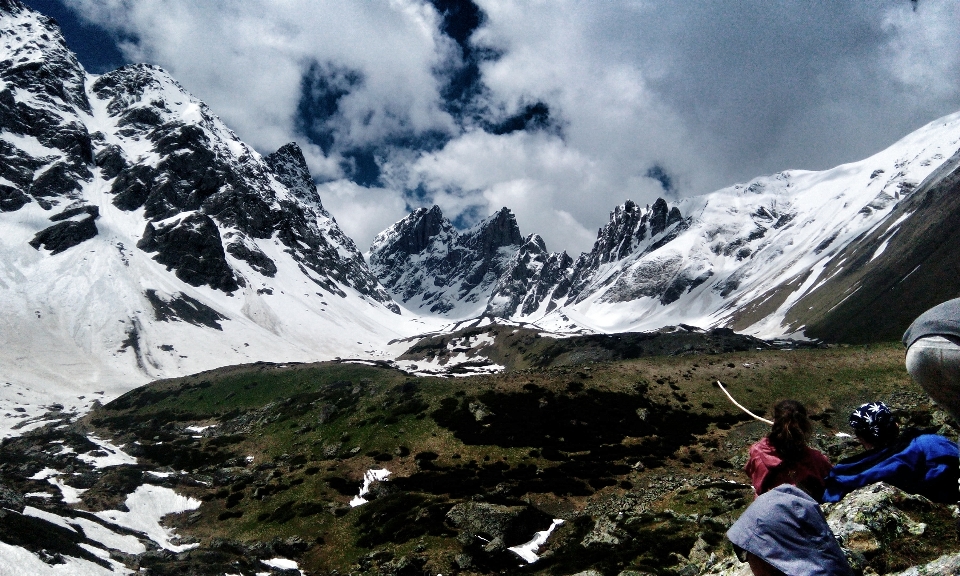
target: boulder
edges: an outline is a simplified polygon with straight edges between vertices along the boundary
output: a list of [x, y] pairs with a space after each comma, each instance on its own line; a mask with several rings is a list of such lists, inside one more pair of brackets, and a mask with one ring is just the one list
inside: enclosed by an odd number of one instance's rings
[[498, 538], [507, 546], [515, 546], [529, 541], [537, 531], [545, 530], [553, 519], [536, 509], [525, 505], [512, 506], [479, 502], [463, 502], [452, 507], [445, 517], [449, 523], [464, 534], [483, 536], [488, 542]]
[[618, 527], [617, 522], [606, 517], [602, 517], [597, 520], [593, 529], [582, 541], [581, 545], [586, 548], [606, 547], [614, 547], [623, 543], [628, 537], [625, 532]]
[[913, 567], [891, 576], [928, 576], [954, 574], [960, 574], [960, 553], [944, 555], [926, 565]]
[[847, 494], [839, 503], [823, 506], [829, 524], [839, 542], [845, 548], [868, 556], [877, 552], [894, 540], [908, 535], [921, 536], [926, 528], [925, 524], [915, 521], [905, 512], [929, 509], [933, 504], [923, 496], [908, 494], [897, 488], [884, 483], [876, 483]]

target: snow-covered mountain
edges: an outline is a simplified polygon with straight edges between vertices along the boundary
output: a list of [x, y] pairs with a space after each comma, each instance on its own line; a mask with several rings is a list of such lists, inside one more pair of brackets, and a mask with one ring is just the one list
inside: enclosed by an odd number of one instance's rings
[[[661, 199], [644, 209], [629, 200], [612, 211], [609, 224], [599, 230], [593, 249], [573, 260], [564, 253], [549, 253], [538, 235], [522, 238], [517, 229], [498, 248], [495, 266], [488, 255], [466, 249], [461, 239], [482, 233], [492, 219], [459, 236], [437, 208], [417, 211], [380, 235], [369, 253], [373, 271], [403, 306], [459, 318], [483, 312], [528, 322], [553, 330], [587, 329], [603, 332], [645, 330], [683, 323], [707, 327], [729, 327], [762, 337], [807, 336], [850, 341], [893, 340], [927, 306], [960, 295], [960, 281], [953, 268], [956, 253], [943, 250], [956, 245], [960, 169], [960, 113], [935, 121], [868, 159], [823, 171], [786, 171], [669, 205]], [[898, 300], [884, 299], [864, 288], [865, 272], [879, 288], [897, 287]], [[483, 282], [477, 282], [473, 270], [483, 270]], [[506, 208], [493, 218], [505, 219]]]
[[[916, 190], [901, 200], [882, 221], [845, 246], [838, 248], [821, 273], [822, 281], [796, 301], [786, 314], [786, 322], [792, 326], [805, 326], [804, 333], [812, 337], [844, 342], [864, 342], [899, 339], [905, 329], [921, 312], [948, 299], [960, 296], [960, 270], [956, 267], [960, 259], [960, 149], [925, 178]], [[947, 149], [960, 147], [955, 138]], [[953, 116], [945, 122], [957, 122]], [[934, 161], [939, 161], [938, 154], [934, 154]]]
[[[864, 265], [849, 258], [851, 250], [871, 258], [883, 254], [884, 244], [870, 240], [873, 231], [890, 228], [885, 240], [901, 231], [913, 228], [948, 206], [929, 202], [928, 193], [946, 174], [936, 170], [960, 149], [960, 114], [954, 114], [924, 127], [870, 158], [824, 171], [788, 171], [679, 202], [678, 209], [684, 215], [661, 240], [641, 242], [621, 258], [600, 264], [585, 280], [579, 294], [563, 302], [542, 322], [562, 325], [567, 319], [603, 331], [646, 329], [681, 322], [702, 326], [725, 326], [763, 337], [803, 335], [814, 314], [829, 315], [848, 294], [825, 295], [829, 281]], [[954, 282], [922, 297], [928, 302], [958, 296], [960, 286]], [[879, 308], [871, 311], [874, 324], [891, 311]], [[903, 206], [916, 203], [915, 198], [927, 198], [916, 208], [905, 213]], [[925, 308], [908, 305], [911, 320]], [[617, 211], [600, 238], [615, 224], [617, 212], [626, 211], [626, 205]], [[883, 337], [897, 339], [905, 324]], [[814, 292], [822, 296], [815, 306], [808, 300]], [[909, 270], [890, 280], [903, 281]], [[899, 274], [889, 269], [878, 270], [879, 274]], [[835, 334], [817, 333], [835, 340]], [[945, 260], [936, 269], [944, 270]]]
[[91, 391], [121, 391], [155, 378], [190, 373], [218, 366], [261, 360], [284, 361], [382, 355], [388, 340], [422, 329], [413, 317], [398, 317], [400, 310], [369, 270], [361, 253], [323, 207], [299, 147], [291, 143], [265, 158], [240, 140], [212, 112], [161, 69], [147, 65], [128, 66], [101, 76], [87, 74], [66, 46], [55, 22], [12, 0], [0, 2], [0, 396], [30, 413], [52, 397], [67, 406], [92, 402]]
[[670, 209], [662, 198], [651, 207], [641, 208], [630, 201], [611, 212], [611, 222], [599, 232], [594, 248], [574, 262], [566, 253], [549, 253], [540, 235], [522, 236], [513, 214], [506, 207], [469, 230], [459, 233], [437, 206], [417, 210], [376, 237], [369, 253], [371, 268], [394, 298], [409, 309], [459, 319], [485, 314], [501, 317], [529, 317], [552, 310], [561, 302], [575, 302], [584, 297], [596, 272], [604, 265], [618, 261], [636, 252], [653, 251], [673, 239], [687, 226], [677, 207]]
[[511, 267], [511, 259], [524, 242], [513, 214], [505, 208], [468, 231], [460, 233], [442, 214], [439, 208], [435, 206], [431, 209], [418, 209], [376, 237], [369, 254], [370, 267], [397, 299], [413, 310], [462, 318], [482, 314], [501, 276]]
[[668, 325], [724, 326], [766, 337], [801, 335], [847, 341], [890, 339], [926, 306], [960, 294], [960, 277], [955, 270], [960, 190], [960, 113], [935, 121], [868, 159], [821, 172], [787, 171], [670, 205], [662, 199], [645, 208], [629, 201], [614, 209], [591, 251], [576, 257], [550, 252], [537, 234], [523, 236], [512, 213], [506, 207], [468, 231], [458, 231], [437, 207], [418, 210], [377, 236], [366, 261], [323, 206], [299, 148], [291, 143], [264, 157], [242, 142], [204, 105], [158, 67], [135, 64], [101, 76], [88, 75], [67, 48], [55, 23], [14, 0], [0, 0], [0, 406], [33, 414], [53, 399], [67, 406], [88, 404], [100, 390], [106, 397], [148, 380], [256, 360], [287, 361], [350, 357], [393, 357], [404, 338], [442, 328], [444, 323], [487, 315], [540, 325], [545, 330], [610, 332], [655, 329]]

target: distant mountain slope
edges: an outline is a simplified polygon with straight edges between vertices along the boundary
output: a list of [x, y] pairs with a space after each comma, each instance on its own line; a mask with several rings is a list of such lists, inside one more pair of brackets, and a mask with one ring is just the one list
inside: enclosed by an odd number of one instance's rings
[[[629, 200], [611, 212], [610, 222], [600, 230], [592, 250], [573, 260], [565, 254], [549, 253], [538, 235], [519, 242], [519, 230], [500, 249], [498, 268], [484, 267], [488, 275], [482, 294], [471, 292], [473, 308], [430, 308], [432, 312], [458, 318], [482, 312], [558, 330], [585, 328], [601, 332], [645, 330], [684, 323], [705, 327], [729, 327], [763, 337], [805, 336], [844, 341], [895, 340], [913, 317], [932, 304], [960, 295], [952, 249], [957, 217], [957, 153], [960, 148], [960, 114], [953, 114], [926, 126], [870, 158], [821, 172], [787, 171], [669, 205], [662, 199], [644, 209]], [[484, 259], [468, 250], [455, 249], [459, 236], [447, 221], [442, 234], [414, 223], [429, 216], [441, 222], [439, 208], [418, 211], [380, 236], [371, 251], [371, 263], [388, 253], [404, 255], [372, 269], [399, 300], [417, 309], [421, 300], [443, 293], [456, 302], [467, 299], [443, 289], [466, 277], [430, 264], [435, 254], [454, 254], [460, 270], [471, 270]], [[419, 230], [421, 243], [404, 240], [403, 230]], [[414, 276], [417, 282], [397, 281]]]
[[[951, 259], [937, 257], [931, 222], [950, 223], [958, 214], [944, 187], [938, 195], [922, 182], [942, 166], [941, 172], [954, 173], [945, 162], [960, 149], [960, 114], [954, 114], [927, 125], [870, 158], [821, 172], [789, 171], [679, 202], [678, 208], [685, 217], [672, 238], [653, 249], [635, 250], [618, 261], [601, 265], [579, 298], [567, 301], [540, 322], [548, 327], [573, 322], [602, 331], [648, 329], [681, 322], [707, 327], [724, 326], [763, 337], [793, 335], [823, 338], [835, 341], [870, 341], [895, 339], [927, 303], [960, 296], [955, 282], [905, 283], [901, 295], [915, 299], [917, 306], [893, 306], [891, 301], [867, 310], [859, 297], [838, 308], [848, 284], [856, 281], [854, 255], [880, 256], [869, 269], [874, 282], [903, 277], [921, 261], [927, 261], [930, 274], [951, 274]], [[877, 238], [887, 227], [910, 232], [891, 240], [890, 247], [902, 245], [911, 254], [881, 251]], [[887, 328], [858, 333], [849, 319], [858, 314], [862, 327]], [[934, 234], [941, 238], [953, 232], [946, 224]], [[896, 269], [916, 261], [906, 272]], [[670, 287], [650, 294], [650, 287]]]
[[204, 105], [158, 67], [134, 64], [98, 77], [87, 74], [66, 46], [55, 22], [12, 0], [0, 1], [0, 380], [25, 395], [3, 394], [24, 405], [41, 399], [40, 388], [57, 382], [67, 403], [90, 388], [123, 390], [153, 378], [190, 373], [216, 366], [259, 360], [305, 360], [381, 354], [388, 340], [414, 330], [370, 271], [360, 252], [322, 205], [300, 149], [292, 143], [265, 158], [242, 142]]
[[960, 296], [960, 150], [923, 181], [917, 190], [899, 204], [881, 224], [837, 254], [824, 274], [830, 280], [798, 301], [787, 316], [787, 321], [795, 325], [804, 324], [808, 335], [835, 341], [864, 342], [899, 339], [912, 321], [925, 310], [948, 299]]
[[502, 275], [511, 267], [511, 259], [523, 242], [514, 216], [506, 207], [467, 232], [458, 232], [437, 207], [418, 209], [376, 237], [369, 254], [371, 268], [396, 299], [412, 310], [455, 317], [473, 316], [483, 312]]
[[[549, 253], [540, 235], [522, 236], [512, 212], [506, 207], [468, 231], [458, 232], [437, 206], [419, 209], [377, 236], [369, 253], [371, 269], [397, 300], [410, 309], [459, 319], [484, 314], [506, 317], [529, 317], [552, 310], [561, 302], [578, 302], [594, 290], [598, 272], [610, 263], [615, 263], [629, 255], [653, 251], [676, 237], [687, 226], [677, 207], [670, 209], [662, 198], [645, 210], [630, 201], [611, 212], [611, 223], [600, 230], [593, 250], [574, 261], [565, 253]], [[670, 301], [677, 287], [669, 284], [645, 291]]]

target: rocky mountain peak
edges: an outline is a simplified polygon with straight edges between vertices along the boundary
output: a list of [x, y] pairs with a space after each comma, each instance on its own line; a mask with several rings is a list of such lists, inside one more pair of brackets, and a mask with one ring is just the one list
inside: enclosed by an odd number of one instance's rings
[[629, 199], [610, 213], [610, 222], [598, 231], [598, 237], [588, 257], [592, 266], [619, 261], [633, 253], [644, 240], [653, 238], [663, 233], [670, 226], [682, 220], [682, 216], [677, 206], [670, 209], [663, 198], [658, 198], [650, 208], [643, 209]]
[[[612, 277], [600, 274], [601, 269], [625, 261], [634, 256], [656, 251], [675, 239], [683, 225], [683, 218], [678, 207], [670, 208], [664, 198], [658, 198], [651, 207], [641, 208], [632, 201], [628, 200], [611, 212], [608, 224], [599, 230], [597, 238], [590, 252], [582, 254], [574, 265], [569, 279], [569, 291], [559, 290], [568, 297], [568, 303], [580, 301], [612, 281]], [[645, 287], [642, 293], [646, 296], [659, 296], [666, 289], [659, 280], [654, 288]], [[650, 275], [645, 273], [637, 278], [637, 283], [647, 285]], [[652, 273], [659, 276], [661, 271]], [[636, 293], [630, 292], [631, 299]]]
[[52, 110], [68, 111], [74, 107], [89, 112], [89, 104], [84, 87], [85, 73], [77, 58], [68, 48], [55, 20], [32, 11], [17, 0], [0, 2], [0, 42], [0, 62], [4, 63], [2, 79], [19, 90], [31, 92]]
[[317, 209], [326, 213], [322, 206], [321, 200], [301, 149], [296, 142], [290, 142], [264, 158], [279, 180], [293, 195], [309, 204], [315, 205]]
[[668, 211], [668, 207], [666, 201], [662, 198], [658, 198], [654, 203], [650, 211], [650, 225], [652, 236], [660, 233], [667, 227]]
[[499, 317], [529, 316], [543, 309], [549, 311], [557, 305], [556, 301], [565, 296], [568, 286], [570, 269], [573, 261], [566, 253], [549, 253], [543, 238], [536, 234], [531, 234], [523, 241], [501, 275], [490, 299], [486, 313]]
[[418, 275], [408, 267], [412, 261], [421, 256], [429, 260], [446, 258], [460, 237], [453, 226], [443, 215], [439, 207], [435, 205], [431, 209], [419, 208], [375, 237], [368, 254], [368, 258], [371, 269], [383, 285], [402, 301], [406, 301], [405, 294], [412, 294], [417, 290], [412, 287], [421, 285], [415, 279]]
[[99, 76], [88, 75], [66, 45], [55, 22], [15, 0], [0, 0], [0, 239], [0, 261], [6, 264], [3, 324], [16, 330], [0, 329], [0, 378], [10, 386], [23, 386], [37, 374], [59, 398], [73, 395], [74, 385], [117, 390], [158, 378], [179, 376], [231, 364], [260, 361], [310, 361], [338, 356], [356, 357], [414, 329], [391, 313], [401, 311], [370, 271], [362, 255], [321, 205], [301, 150], [290, 144], [266, 158], [241, 140], [215, 113], [158, 66], [133, 64]]
[[435, 205], [429, 209], [419, 208], [401, 221], [396, 229], [397, 236], [395, 244], [409, 254], [415, 254], [421, 252], [430, 246], [435, 238], [443, 234], [456, 235], [453, 225], [444, 217], [440, 208]]
[[537, 234], [531, 234], [524, 239], [519, 251], [523, 253], [539, 254], [548, 252], [545, 242], [541, 236]]
[[617, 207], [610, 214], [610, 222], [598, 231], [598, 236], [593, 251], [599, 255], [600, 263], [620, 260], [631, 252], [637, 243], [646, 237], [648, 215], [631, 200], [627, 200], [624, 204]]
[[[91, 88], [98, 99], [107, 101], [107, 111], [112, 116], [129, 113], [134, 110], [142, 110], [144, 117], [127, 117], [125, 123], [143, 122], [156, 125], [163, 121], [162, 115], [171, 111], [167, 104], [176, 104], [166, 102], [164, 97], [173, 97], [179, 100], [194, 100], [187, 95], [184, 88], [161, 67], [148, 64], [131, 64], [101, 75], [93, 84]], [[196, 105], [205, 108], [199, 101], [192, 101]], [[208, 120], [210, 114], [200, 115]]]
[[523, 244], [523, 237], [520, 232], [515, 216], [507, 207], [503, 208], [477, 225], [472, 230], [465, 234], [464, 244], [470, 248], [476, 250], [485, 257], [491, 257], [501, 248], [516, 246]]
[[7, 12], [14, 13], [25, 9], [24, 5], [18, 0], [0, 0], [0, 12]]
[[426, 308], [434, 313], [449, 314], [457, 309], [482, 312], [499, 279], [510, 266], [510, 261], [524, 242], [514, 215], [509, 209], [503, 208], [468, 231], [459, 233], [436, 205], [429, 209], [419, 208], [377, 236], [372, 245], [369, 257], [371, 268], [385, 287], [398, 299], [413, 308]]
[[[567, 253], [550, 253], [539, 235], [522, 236], [514, 214], [506, 206], [469, 230], [458, 234], [434, 206], [432, 210], [418, 209], [377, 237], [369, 258], [375, 274], [394, 295], [407, 304], [422, 307], [429, 301], [431, 312], [448, 313], [458, 306], [453, 303], [489, 303], [482, 313], [503, 317], [548, 312], [557, 306], [576, 302], [592, 292], [592, 285], [602, 266], [616, 263], [635, 254], [659, 249], [678, 235], [685, 222], [678, 207], [670, 208], [664, 199], [658, 199], [652, 207], [642, 208], [630, 199], [610, 212], [610, 222], [598, 231], [598, 237], [591, 252], [582, 254], [575, 263]], [[448, 233], [440, 235], [441, 221]]]

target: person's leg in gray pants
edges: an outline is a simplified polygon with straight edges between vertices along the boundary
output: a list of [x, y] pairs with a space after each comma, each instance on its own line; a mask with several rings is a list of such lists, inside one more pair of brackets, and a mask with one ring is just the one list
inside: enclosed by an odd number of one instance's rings
[[913, 379], [930, 395], [932, 399], [950, 414], [956, 421], [960, 423], [960, 346], [956, 339], [939, 336], [927, 336], [917, 340], [907, 349], [906, 368]]

